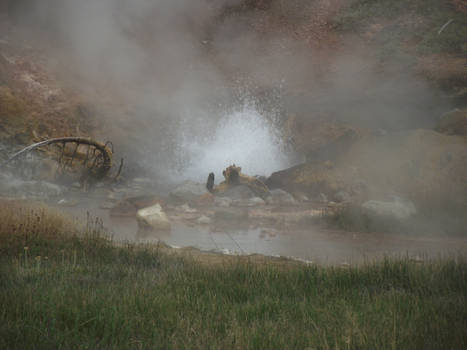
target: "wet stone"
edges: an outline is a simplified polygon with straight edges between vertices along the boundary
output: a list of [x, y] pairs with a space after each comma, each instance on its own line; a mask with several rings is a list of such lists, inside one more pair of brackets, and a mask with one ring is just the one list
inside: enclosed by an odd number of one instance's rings
[[141, 209], [137, 211], [137, 221], [139, 226], [143, 228], [150, 228], [157, 231], [168, 231], [171, 227], [170, 222], [167, 216], [159, 204], [156, 204], [147, 208]]
[[200, 217], [196, 220], [197, 224], [203, 225], [207, 225], [211, 224], [212, 220], [208, 217], [204, 215]]

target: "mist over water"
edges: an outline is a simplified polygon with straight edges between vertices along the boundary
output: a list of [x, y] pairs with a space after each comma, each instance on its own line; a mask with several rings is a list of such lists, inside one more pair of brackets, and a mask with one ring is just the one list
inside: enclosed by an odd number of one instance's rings
[[290, 155], [275, 120], [270, 115], [266, 116], [264, 112], [260, 112], [253, 106], [246, 104], [241, 107], [225, 113], [211, 132], [207, 131], [206, 137], [196, 137], [188, 130], [182, 133], [177, 158], [186, 160], [188, 165], [175, 175], [175, 177], [204, 182], [209, 172], [215, 172], [216, 182], [223, 181], [222, 170], [234, 163], [242, 168], [242, 172], [249, 175], [269, 175], [273, 172], [283, 169], [291, 165]]

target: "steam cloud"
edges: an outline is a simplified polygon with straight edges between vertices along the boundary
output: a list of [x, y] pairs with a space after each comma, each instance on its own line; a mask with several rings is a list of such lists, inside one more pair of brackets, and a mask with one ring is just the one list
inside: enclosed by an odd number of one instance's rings
[[[321, 116], [368, 126], [398, 129], [431, 122], [441, 107], [433, 92], [424, 83], [402, 71], [391, 80], [379, 79], [377, 60], [365, 51], [345, 48], [342, 54], [330, 55], [323, 59], [304, 43], [292, 39], [287, 31], [258, 29], [265, 20], [260, 8], [248, 10], [243, 0], [98, 0], [60, 0], [16, 1], [17, 20], [45, 31], [54, 44], [57, 55], [63, 63], [57, 65], [74, 85], [80, 88], [98, 108], [97, 117], [124, 130], [117, 143], [130, 160], [138, 159], [160, 176], [170, 177], [177, 171], [185, 177], [199, 179], [212, 171], [218, 173], [230, 163], [236, 163], [252, 174], [267, 174], [290, 165], [279, 128], [289, 114], [297, 114], [306, 120]], [[271, 1], [282, 17], [295, 16], [304, 11], [313, 11], [302, 1]], [[252, 106], [245, 108], [245, 96], [256, 101]], [[303, 6], [303, 11], [293, 11], [292, 6]], [[243, 97], [238, 98], [238, 89], [243, 89]]]

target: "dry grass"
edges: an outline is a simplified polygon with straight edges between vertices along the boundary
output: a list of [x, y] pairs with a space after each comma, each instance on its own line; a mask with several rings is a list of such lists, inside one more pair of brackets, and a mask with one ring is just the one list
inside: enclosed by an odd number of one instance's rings
[[218, 255], [211, 266], [199, 263], [196, 254], [172, 254], [158, 246], [116, 245], [101, 235], [100, 227], [93, 220], [81, 227], [40, 205], [25, 206], [20, 202], [1, 202], [0, 210], [0, 348], [7, 349], [244, 349], [458, 349], [467, 347], [467, 260], [460, 258], [418, 263], [406, 259], [382, 261], [356, 267], [322, 267], [314, 265], [269, 263], [267, 259], [254, 260], [229, 258], [222, 263]]

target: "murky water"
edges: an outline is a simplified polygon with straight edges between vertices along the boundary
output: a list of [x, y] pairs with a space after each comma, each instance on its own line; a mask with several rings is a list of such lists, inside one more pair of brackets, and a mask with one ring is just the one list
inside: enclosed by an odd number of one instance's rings
[[[277, 229], [266, 227], [245, 226], [240, 228], [211, 225], [209, 226], [190, 225], [184, 222], [172, 222], [172, 231], [161, 233], [140, 231], [135, 218], [118, 218], [110, 217], [107, 210], [96, 208], [90, 210], [91, 214], [102, 219], [105, 226], [110, 232], [116, 241], [150, 242], [156, 242], [160, 240], [174, 247], [194, 247], [206, 251], [214, 251], [229, 254], [261, 254], [273, 256], [284, 256], [324, 264], [356, 263], [386, 256], [408, 256], [416, 260], [449, 255], [465, 254], [467, 250], [467, 240], [462, 238], [452, 238], [432, 236], [428, 237], [373, 233], [355, 233], [336, 230], [328, 230], [314, 226], [298, 229]], [[84, 208], [63, 208], [75, 217], [84, 219], [88, 210]]]

